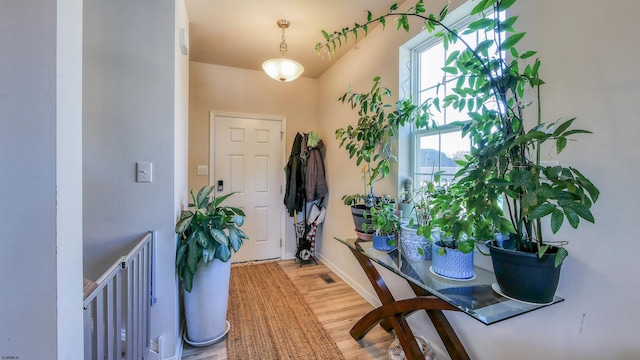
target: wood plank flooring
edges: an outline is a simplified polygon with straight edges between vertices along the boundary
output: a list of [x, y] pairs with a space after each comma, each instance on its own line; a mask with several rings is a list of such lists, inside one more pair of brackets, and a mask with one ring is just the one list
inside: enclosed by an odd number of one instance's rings
[[[322, 263], [301, 266], [292, 260], [283, 260], [278, 262], [285, 272], [296, 286], [318, 318], [348, 360], [379, 360], [388, 359], [387, 353], [389, 345], [393, 340], [393, 335], [386, 332], [379, 326], [375, 327], [364, 339], [357, 342], [349, 335], [349, 331], [356, 321], [373, 308], [370, 304]], [[185, 343], [182, 360], [227, 360], [226, 339], [208, 348], [194, 348]]]

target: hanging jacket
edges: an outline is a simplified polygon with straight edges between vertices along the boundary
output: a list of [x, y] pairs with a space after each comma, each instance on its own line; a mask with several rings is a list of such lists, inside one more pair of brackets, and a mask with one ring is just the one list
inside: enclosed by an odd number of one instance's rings
[[306, 162], [306, 177], [305, 181], [306, 195], [306, 201], [313, 201], [325, 196], [328, 192], [328, 187], [325, 176], [325, 170], [321, 151], [324, 146], [322, 140], [319, 140], [316, 146], [308, 148], [308, 158]]
[[284, 199], [284, 204], [289, 212], [289, 216], [293, 216], [295, 211], [302, 212], [305, 198], [305, 191], [304, 160], [301, 155], [304, 144], [303, 143], [303, 137], [299, 132], [295, 138], [292, 147], [290, 156], [287, 164], [285, 168], [286, 178], [286, 187]]

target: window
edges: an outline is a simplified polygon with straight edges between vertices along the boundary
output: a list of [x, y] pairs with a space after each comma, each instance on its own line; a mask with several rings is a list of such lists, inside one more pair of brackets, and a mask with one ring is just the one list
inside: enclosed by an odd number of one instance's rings
[[[459, 167], [455, 161], [470, 153], [472, 144], [468, 137], [462, 138], [460, 126], [450, 125], [454, 122], [465, 122], [470, 120], [465, 110], [459, 111], [450, 107], [442, 107], [440, 112], [434, 110], [433, 118], [438, 127], [434, 129], [416, 129], [412, 132], [413, 152], [413, 176], [415, 184], [420, 184], [426, 180], [431, 180], [431, 175], [436, 171], [443, 172], [441, 179], [450, 183]], [[447, 73], [442, 70], [449, 55], [456, 50], [465, 50], [465, 45], [460, 41], [452, 44], [445, 50], [441, 38], [431, 36], [411, 50], [412, 64], [412, 79], [414, 84], [412, 94], [413, 98], [422, 103], [431, 98], [443, 98], [452, 93], [451, 89], [458, 80], [458, 76]], [[479, 35], [475, 33], [462, 35], [462, 39], [473, 48], [482, 41], [495, 35], [491, 32]], [[462, 29], [472, 22], [478, 19], [479, 15], [475, 17], [466, 17], [461, 20], [451, 23], [453, 28]], [[502, 12], [499, 17], [504, 18]]]
[[443, 172], [440, 180], [450, 182], [457, 171], [459, 167], [455, 161], [459, 159], [464, 159], [464, 155], [469, 154], [471, 145], [470, 141], [468, 137], [462, 138], [460, 128], [451, 126], [441, 126], [436, 130], [428, 130], [416, 131], [414, 134], [415, 163], [414, 164], [414, 182], [419, 185], [424, 181], [431, 181], [432, 172], [439, 171]]

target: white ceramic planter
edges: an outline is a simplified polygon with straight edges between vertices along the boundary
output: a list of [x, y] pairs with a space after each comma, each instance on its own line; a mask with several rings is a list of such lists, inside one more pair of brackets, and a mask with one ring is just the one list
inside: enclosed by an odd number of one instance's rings
[[[431, 260], [432, 254], [430, 241], [422, 235], [417, 235], [417, 228], [412, 228], [405, 225], [401, 225], [400, 244], [403, 254], [407, 259], [415, 261], [424, 260]], [[418, 250], [421, 249], [422, 253]]]
[[229, 329], [226, 321], [227, 313], [231, 261], [225, 262], [216, 259], [206, 266], [202, 261], [199, 265], [193, 280], [193, 285], [191, 293], [184, 291], [184, 302], [187, 331], [186, 339], [189, 344], [205, 346], [212, 344], [224, 336]]

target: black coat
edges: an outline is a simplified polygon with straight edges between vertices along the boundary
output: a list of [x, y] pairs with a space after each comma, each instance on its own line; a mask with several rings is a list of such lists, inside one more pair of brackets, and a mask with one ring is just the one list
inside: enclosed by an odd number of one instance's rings
[[301, 212], [305, 201], [305, 182], [306, 178], [304, 161], [305, 162], [306, 158], [302, 156], [302, 146], [306, 146], [306, 144], [303, 145], [303, 136], [298, 132], [294, 140], [289, 160], [285, 168], [286, 176], [286, 189], [284, 199], [284, 203], [288, 210], [290, 216], [293, 216], [295, 211]]

